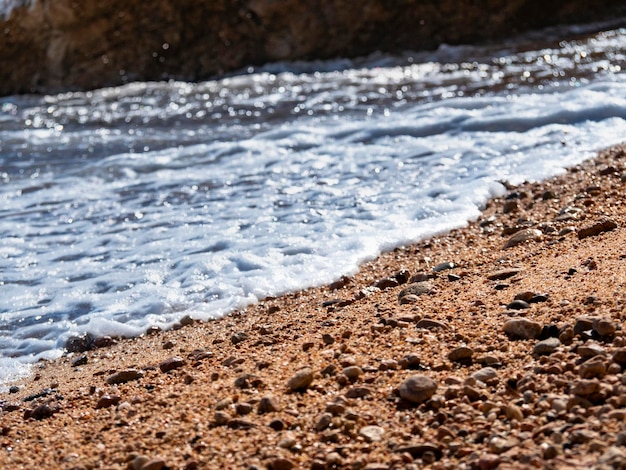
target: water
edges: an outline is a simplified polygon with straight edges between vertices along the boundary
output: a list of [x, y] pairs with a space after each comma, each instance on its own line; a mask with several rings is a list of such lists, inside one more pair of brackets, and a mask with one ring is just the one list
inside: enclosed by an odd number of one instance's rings
[[437, 52], [318, 63], [279, 64], [218, 80], [201, 83], [137, 83], [85, 93], [0, 98], [0, 383], [17, 375], [36, 359], [58, 357], [69, 336], [86, 332], [98, 335], [138, 335], [151, 325], [167, 328], [185, 315], [204, 320], [218, 317], [267, 296], [325, 283], [358, 270], [358, 265], [385, 250], [460, 226], [476, 216], [487, 198], [504, 193], [500, 180], [516, 183], [546, 178], [593, 155], [594, 150], [622, 141], [626, 132], [626, 30], [611, 30], [568, 41], [539, 40], [500, 47], [441, 47]]

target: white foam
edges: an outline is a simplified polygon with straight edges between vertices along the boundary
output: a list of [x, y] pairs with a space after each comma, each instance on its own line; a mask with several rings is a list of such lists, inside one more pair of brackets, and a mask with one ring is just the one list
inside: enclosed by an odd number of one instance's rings
[[[0, 208], [0, 382], [24, 372], [24, 365], [40, 359], [57, 357], [69, 336], [84, 333], [126, 336], [142, 334], [148, 326], [170, 327], [185, 314], [207, 321], [266, 297], [327, 283], [358, 270], [359, 265], [386, 250], [458, 227], [477, 217], [486, 200], [505, 191], [498, 181], [519, 182], [547, 178], [591, 156], [597, 148], [621, 141], [626, 132], [626, 81], [616, 68], [624, 61], [622, 32], [607, 32], [587, 40], [538, 50], [443, 48], [419, 64], [404, 57], [377, 56], [369, 63], [341, 62], [321, 72], [266, 70], [254, 74], [203, 83], [141, 83], [83, 93], [1, 100]], [[545, 75], [545, 56], [550, 56], [557, 74]]]

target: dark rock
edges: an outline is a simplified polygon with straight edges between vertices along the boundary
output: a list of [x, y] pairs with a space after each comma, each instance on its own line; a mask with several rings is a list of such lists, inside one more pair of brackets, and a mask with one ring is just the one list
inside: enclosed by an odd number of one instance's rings
[[574, 332], [576, 335], [580, 335], [584, 333], [593, 329], [593, 325], [594, 319], [593, 317], [583, 317], [581, 318], [577, 318], [574, 327]]
[[19, 387], [14, 385], [9, 387], [9, 393], [12, 394], [18, 393], [20, 389], [19, 388]]
[[242, 419], [231, 419], [227, 422], [227, 426], [232, 429], [238, 429], [245, 430], [250, 429], [256, 427], [256, 424], [252, 422]]
[[36, 399], [45, 397], [51, 394], [53, 389], [49, 388], [45, 388], [39, 392], [29, 395], [23, 398], [22, 401], [27, 402], [32, 401]]
[[526, 309], [530, 308], [530, 305], [526, 302], [522, 300], [515, 300], [507, 304], [506, 308], [508, 309], [515, 310], [519, 310]]
[[231, 336], [231, 342], [234, 344], [238, 344], [248, 339], [249, 335], [245, 332], [237, 332]]
[[420, 369], [420, 359], [418, 355], [414, 354], [407, 354], [398, 361], [398, 365], [403, 369]]
[[294, 469], [298, 465], [292, 461], [286, 458], [275, 458], [268, 463], [268, 470], [290, 470]]
[[595, 236], [601, 233], [614, 230], [618, 227], [617, 223], [607, 217], [603, 217], [594, 223], [583, 228], [577, 231], [577, 235], [579, 239], [583, 239], [591, 236]]
[[626, 366], [626, 347], [622, 347], [615, 350], [612, 357], [613, 362], [617, 363], [621, 366]]
[[8, 413], [20, 410], [21, 408], [20, 404], [15, 402], [5, 402], [7, 401], [0, 400], [0, 410], [1, 410]]
[[373, 286], [382, 290], [384, 290], [395, 287], [399, 286], [400, 284], [397, 279], [390, 277], [386, 278], [384, 278], [377, 281], [373, 284]]
[[161, 372], [165, 373], [178, 368], [183, 367], [185, 363], [184, 359], [178, 356], [174, 356], [163, 361], [159, 364], [159, 368]]
[[312, 368], [306, 367], [296, 372], [287, 383], [287, 387], [289, 391], [300, 391], [304, 390], [310, 386], [314, 378]]
[[94, 341], [94, 347], [97, 348], [103, 348], [108, 347], [116, 343], [116, 340], [110, 336], [100, 336], [102, 337], [97, 337]]
[[557, 325], [551, 324], [549, 325], [544, 325], [538, 339], [543, 340], [550, 338], [558, 338], [561, 332]]
[[487, 279], [495, 281], [496, 280], [504, 280], [515, 276], [523, 271], [518, 268], [512, 268], [510, 269], [506, 269], [497, 271], [492, 273], [487, 276]]
[[90, 334], [86, 334], [79, 336], [72, 336], [66, 341], [65, 348], [68, 352], [83, 352], [88, 351], [94, 348], [95, 337]]
[[560, 347], [561, 343], [558, 338], [551, 337], [536, 344], [533, 348], [533, 353], [539, 355], [549, 355], [556, 351]]
[[432, 397], [438, 388], [437, 383], [428, 377], [419, 375], [415, 375], [409, 377], [403, 381], [399, 388], [400, 397], [412, 403], [419, 404], [426, 401]]
[[95, 408], [98, 409], [107, 408], [112, 406], [116, 406], [120, 401], [121, 399], [119, 396], [115, 395], [103, 395], [103, 396], [99, 398], [96, 404]]
[[127, 369], [122, 371], [117, 372], [109, 376], [106, 380], [107, 383], [112, 385], [125, 383], [131, 381], [137, 380], [143, 377], [145, 374], [144, 372], [136, 369]]
[[437, 273], [455, 268], [455, 264], [452, 262], [444, 262], [435, 266], [432, 270]]
[[406, 453], [410, 454], [414, 458], [421, 458], [425, 453], [429, 452], [434, 454], [438, 460], [442, 455], [442, 450], [436, 444], [430, 443], [415, 443], [417, 444], [402, 445], [395, 448], [393, 452], [400, 453]]
[[437, 320], [425, 318], [418, 321], [415, 326], [419, 329], [440, 329], [447, 330], [450, 328], [446, 324]]
[[236, 388], [243, 389], [258, 388], [262, 385], [263, 381], [256, 375], [247, 373], [240, 376], [235, 380], [234, 384]]
[[357, 387], [353, 387], [348, 390], [347, 389], [346, 395], [345, 393], [346, 398], [363, 398], [371, 394], [372, 390], [367, 387], [359, 386]]
[[268, 425], [269, 427], [275, 431], [280, 431], [285, 430], [286, 426], [285, 422], [280, 419], [273, 419]]
[[280, 403], [277, 397], [273, 396], [266, 396], [262, 397], [258, 404], [258, 413], [261, 414], [275, 412], [280, 411]]
[[471, 362], [473, 351], [472, 349], [466, 346], [460, 346], [451, 351], [448, 355], [448, 359], [453, 362], [459, 362], [463, 363], [467, 362]]
[[71, 364], [72, 367], [76, 367], [87, 364], [88, 362], [88, 356], [84, 354], [81, 355], [76, 357], [72, 359]]
[[26, 410], [24, 414], [24, 419], [29, 419], [42, 420], [48, 418], [52, 416], [59, 411], [58, 407], [47, 405], [49, 404], [42, 404], [30, 410]]
[[393, 277], [397, 280], [398, 284], [402, 285], [407, 283], [411, 277], [411, 275], [409, 271], [404, 269], [400, 271], [396, 273], [395, 273]]

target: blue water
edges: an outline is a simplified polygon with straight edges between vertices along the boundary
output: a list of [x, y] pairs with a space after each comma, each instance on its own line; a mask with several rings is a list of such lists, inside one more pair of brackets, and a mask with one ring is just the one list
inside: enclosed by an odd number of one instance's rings
[[596, 149], [622, 141], [626, 132], [626, 30], [611, 30], [568, 41], [543, 40], [496, 47], [441, 47], [437, 52], [318, 63], [276, 64], [223, 79], [201, 83], [137, 83], [85, 93], [0, 98], [0, 383], [22, 373], [36, 359], [58, 357], [69, 336], [86, 332], [98, 335], [137, 335], [154, 325], [166, 328], [187, 314], [196, 319], [213, 319], [262, 298], [325, 283], [358, 270], [360, 264], [386, 250], [461, 226], [476, 216], [487, 198], [503, 193], [502, 179], [513, 183], [547, 178], [593, 155]]

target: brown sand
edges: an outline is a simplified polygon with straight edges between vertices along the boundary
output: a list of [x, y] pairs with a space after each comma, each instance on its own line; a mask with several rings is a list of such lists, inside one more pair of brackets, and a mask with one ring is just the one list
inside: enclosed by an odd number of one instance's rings
[[[513, 198], [492, 200], [479, 220], [466, 228], [382, 255], [345, 282], [266, 300], [239, 313], [214, 321], [118, 342], [113, 345], [35, 365], [33, 376], [19, 384], [18, 393], [0, 395], [0, 468], [134, 469], [197, 468], [348, 468], [352, 469], [423, 468], [616, 468], [626, 466], [626, 373], [625, 293], [626, 273], [626, 147], [614, 148], [550, 181], [511, 188]], [[431, 291], [398, 301], [405, 278], [401, 270], [429, 279]], [[409, 376], [430, 377], [438, 387], [413, 396], [399, 390]], [[526, 318], [528, 339], [516, 339], [504, 333], [505, 321]], [[118, 384], [106, 383], [114, 373], [132, 368], [142, 377]], [[524, 229], [531, 239], [511, 248], [503, 247], [514, 231]], [[525, 309], [506, 308], [517, 296], [532, 300]], [[452, 269], [434, 272], [433, 268], [445, 262], [455, 263]], [[47, 388], [52, 389], [47, 396], [23, 401]], [[508, 279], [490, 279], [495, 272], [508, 271]], [[301, 384], [289, 380], [305, 367], [311, 370], [300, 374]], [[166, 373], [162, 361], [177, 356]]]

